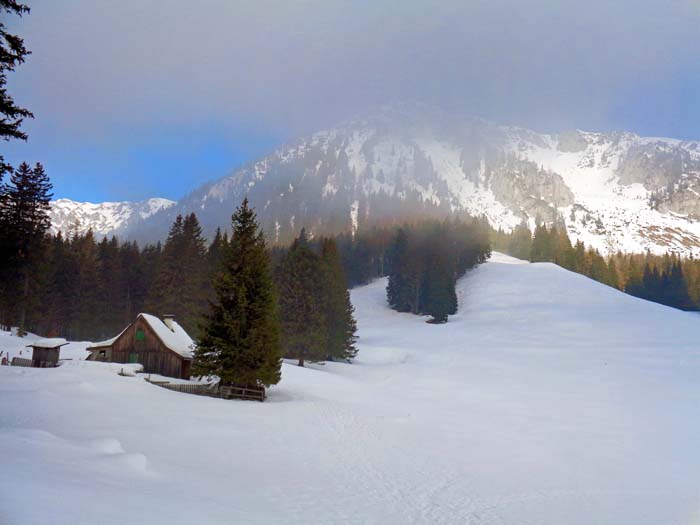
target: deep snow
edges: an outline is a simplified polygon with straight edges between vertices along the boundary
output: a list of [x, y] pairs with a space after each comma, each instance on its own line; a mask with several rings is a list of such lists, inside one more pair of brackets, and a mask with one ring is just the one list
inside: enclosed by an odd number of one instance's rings
[[383, 280], [352, 291], [360, 331], [359, 355], [355, 365], [329, 363], [304, 369], [285, 363], [282, 383], [272, 389], [267, 403], [227, 401], [176, 393], [147, 384], [141, 377], [120, 377], [117, 365], [72, 361], [57, 369], [0, 368], [0, 524], [245, 523], [576, 523], [645, 524], [700, 523], [699, 317], [633, 298], [550, 264], [526, 264], [496, 253], [491, 261], [466, 275], [459, 283], [460, 311], [445, 325], [432, 325], [417, 317], [387, 310]]

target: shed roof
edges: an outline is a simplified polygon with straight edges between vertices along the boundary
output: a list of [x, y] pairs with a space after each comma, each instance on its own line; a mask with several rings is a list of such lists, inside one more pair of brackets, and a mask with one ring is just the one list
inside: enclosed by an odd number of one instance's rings
[[[192, 351], [194, 347], [194, 342], [182, 327], [174, 320], [170, 321], [173, 327], [172, 331], [162, 320], [153, 315], [145, 313], [140, 313], [137, 317], [141, 317], [151, 328], [164, 345], [169, 349], [185, 358], [193, 358]], [[90, 344], [87, 348], [88, 350], [93, 349], [112, 346], [117, 339], [126, 331], [127, 327], [116, 336], [105, 341]]]
[[67, 340], [63, 338], [41, 338], [26, 346], [28, 347], [45, 348], [57, 348], [68, 344]]

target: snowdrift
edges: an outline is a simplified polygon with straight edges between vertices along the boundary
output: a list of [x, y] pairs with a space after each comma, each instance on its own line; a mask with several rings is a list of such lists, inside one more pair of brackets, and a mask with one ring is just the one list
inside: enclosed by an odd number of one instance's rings
[[698, 316], [639, 300], [550, 264], [527, 264], [495, 253], [491, 261], [468, 273], [459, 283], [460, 311], [445, 325], [426, 324], [425, 319], [387, 309], [383, 280], [352, 291], [360, 331], [359, 356], [355, 364], [329, 363], [302, 369], [285, 363], [281, 385], [272, 388], [267, 403], [228, 401], [182, 394], [151, 386], [139, 377], [122, 377], [108, 364], [74, 361], [52, 370], [0, 367], [0, 524], [242, 523], [599, 523], [621, 524], [696, 523], [700, 517], [700, 457]]

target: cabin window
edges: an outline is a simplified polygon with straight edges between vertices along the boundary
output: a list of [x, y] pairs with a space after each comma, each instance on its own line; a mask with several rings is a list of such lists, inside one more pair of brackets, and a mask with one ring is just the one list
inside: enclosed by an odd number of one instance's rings
[[138, 361], [138, 354], [136, 353], [130, 353], [128, 358], [128, 362], [131, 363], [137, 363]]
[[145, 335], [144, 330], [140, 329], [137, 329], [135, 333], [135, 340], [138, 341], [144, 341], [145, 339]]

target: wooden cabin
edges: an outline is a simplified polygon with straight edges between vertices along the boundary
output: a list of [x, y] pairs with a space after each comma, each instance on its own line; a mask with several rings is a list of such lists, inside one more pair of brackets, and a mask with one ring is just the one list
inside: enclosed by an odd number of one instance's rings
[[190, 370], [193, 356], [194, 342], [181, 326], [176, 322], [172, 316], [165, 316], [163, 320], [150, 314], [142, 313], [118, 335], [106, 341], [92, 344], [86, 348], [90, 353], [87, 360], [121, 363], [138, 363], [144, 366], [144, 372], [185, 379], [190, 378]]
[[60, 348], [68, 344], [66, 340], [62, 338], [51, 338], [47, 339], [40, 339], [27, 346], [32, 348], [32, 367], [41, 368], [49, 368], [58, 366], [58, 363], [60, 355]]

